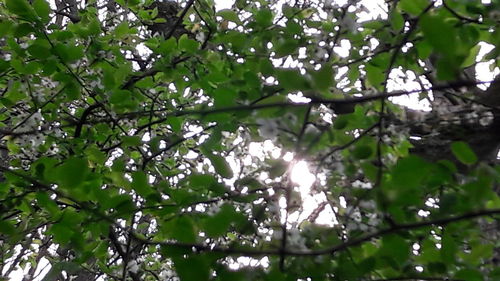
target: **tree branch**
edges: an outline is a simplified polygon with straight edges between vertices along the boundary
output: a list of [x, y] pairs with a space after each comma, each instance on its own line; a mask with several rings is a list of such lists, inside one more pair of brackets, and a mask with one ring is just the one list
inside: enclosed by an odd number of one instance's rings
[[[483, 84], [491, 83], [494, 81], [458, 81], [452, 83], [425, 88], [406, 91], [395, 91], [388, 93], [384, 93], [364, 96], [339, 99], [325, 99], [317, 97], [309, 97], [311, 101], [304, 103], [280, 102], [263, 104], [241, 105], [226, 107], [202, 109], [193, 109], [173, 111], [169, 112], [167, 117], [163, 116], [159, 119], [147, 124], [143, 125], [143, 127], [147, 127], [156, 124], [164, 123], [170, 116], [203, 115], [207, 115], [219, 113], [233, 112], [251, 110], [285, 107], [300, 107], [309, 106], [312, 104], [323, 104], [344, 105], [361, 104], [386, 98], [395, 97], [429, 91], [437, 91], [444, 90], [456, 87], [471, 87]], [[130, 118], [149, 115], [151, 111], [134, 112], [118, 115], [121, 117]], [[160, 109], [155, 111], [155, 113], [162, 113], [170, 109]]]
[[228, 248], [210, 245], [198, 244], [182, 243], [170, 241], [155, 241], [143, 238], [133, 234], [138, 239], [146, 244], [167, 246], [181, 248], [185, 249], [189, 251], [196, 250], [196, 252], [201, 252], [205, 251], [210, 252], [221, 253], [231, 255], [258, 256], [264, 256], [268, 255], [279, 256], [283, 254], [290, 256], [315, 256], [332, 254], [346, 250], [350, 248], [379, 237], [403, 231], [407, 231], [424, 227], [436, 225], [443, 226], [451, 223], [475, 218], [500, 214], [500, 209], [483, 210], [474, 211], [460, 215], [432, 220], [427, 220], [415, 223], [395, 225], [360, 237], [348, 240], [338, 245], [328, 248], [317, 250], [307, 251], [303, 251], [272, 249], [263, 250], [259, 249], [245, 247], [237, 248]]

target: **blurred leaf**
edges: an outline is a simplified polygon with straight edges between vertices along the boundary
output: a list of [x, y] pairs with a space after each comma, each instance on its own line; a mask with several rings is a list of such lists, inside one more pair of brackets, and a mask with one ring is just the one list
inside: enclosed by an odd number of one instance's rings
[[380, 68], [370, 64], [366, 64], [366, 71], [367, 79], [371, 86], [372, 86], [380, 90], [382, 89], [382, 83], [384, 82], [385, 78], [384, 70]]
[[83, 182], [89, 171], [88, 165], [86, 160], [81, 158], [73, 157], [66, 160], [58, 169], [57, 177], [60, 184], [66, 187], [73, 188], [80, 186]]
[[217, 213], [213, 216], [206, 219], [204, 223], [204, 229], [208, 236], [214, 238], [221, 236], [227, 232], [231, 223], [235, 219], [236, 213], [233, 207], [227, 204], [224, 204]]
[[417, 156], [411, 155], [408, 157], [406, 157], [399, 160], [398, 161], [392, 173], [393, 181], [395, 184], [401, 188], [413, 188], [418, 187], [421, 183], [427, 176], [426, 171], [429, 166], [424, 160]]
[[279, 81], [281, 86], [290, 90], [304, 90], [309, 88], [309, 84], [308, 82], [298, 71], [294, 70], [281, 69], [279, 70], [275, 70], [278, 80]]
[[427, 0], [402, 0], [398, 2], [398, 6], [404, 11], [414, 16], [416, 16], [423, 12], [424, 9], [429, 5], [429, 1]]
[[456, 141], [451, 144], [451, 149], [454, 155], [458, 160], [464, 164], [469, 165], [471, 165], [477, 162], [477, 156], [467, 143], [462, 141]]
[[31, 21], [34, 21], [36, 18], [35, 12], [32, 7], [27, 0], [6, 0], [6, 6], [9, 11], [19, 16], [24, 19]]
[[138, 194], [143, 197], [146, 197], [153, 192], [153, 191], [150, 185], [149, 185], [147, 176], [144, 172], [140, 171], [135, 171], [137, 172], [132, 173], [132, 178], [133, 180], [131, 186], [137, 193]]
[[270, 9], [266, 8], [261, 8], [263, 9], [259, 9], [254, 15], [254, 19], [258, 25], [262, 28], [264, 28], [272, 24], [273, 16], [272, 12]]
[[386, 257], [390, 258], [400, 266], [404, 264], [410, 256], [410, 246], [405, 239], [398, 235], [387, 235], [382, 238], [382, 246], [380, 250], [380, 254]]
[[234, 22], [234, 23], [241, 24], [241, 22], [237, 14], [234, 10], [228, 9], [223, 9], [219, 11], [216, 13], [223, 18], [223, 19]]
[[476, 281], [483, 281], [483, 275], [478, 271], [474, 269], [463, 269], [459, 271], [454, 275], [454, 278], [459, 280]]
[[332, 85], [333, 87], [333, 78], [334, 78], [332, 66], [327, 64], [322, 66], [320, 70], [317, 71], [312, 73], [313, 79], [316, 86], [319, 90], [323, 91], [324, 90], [328, 90]]
[[204, 256], [192, 256], [194, 257], [182, 258], [175, 258], [173, 259], [176, 271], [181, 281], [202, 281], [209, 280], [210, 276], [210, 268]]
[[357, 146], [356, 146], [352, 153], [354, 157], [361, 160], [361, 159], [365, 159], [369, 158], [372, 154], [372, 152], [373, 152], [371, 147], [367, 145], [359, 145]]
[[474, 46], [469, 52], [468, 56], [463, 62], [461, 66], [461, 67], [466, 68], [464, 67], [469, 67], [476, 63], [476, 59], [479, 52], [481, 48], [481, 45], [477, 44], [479, 45]]
[[37, 14], [43, 21], [45, 23], [49, 22], [50, 18], [49, 16], [51, 11], [49, 3], [45, 0], [34, 0], [32, 5], [34, 9]]
[[126, 136], [122, 137], [122, 145], [126, 147], [133, 146], [138, 146], [142, 144], [142, 142], [141, 137], [137, 136]]
[[196, 240], [196, 235], [193, 223], [191, 219], [186, 216], [179, 216], [172, 219], [161, 224], [160, 229], [161, 232], [166, 234], [168, 238], [176, 239], [180, 242], [187, 243], [194, 243]]
[[178, 42], [178, 45], [180, 49], [187, 52], [188, 53], [195, 53], [198, 51], [199, 47], [199, 43], [196, 41], [188, 38], [186, 34], [185, 34], [181, 36]]
[[211, 154], [212, 155], [207, 155], [207, 156], [214, 167], [215, 170], [221, 177], [229, 179], [233, 177], [233, 172], [230, 166], [223, 157], [219, 155]]
[[2, 233], [9, 236], [13, 235], [16, 233], [16, 229], [14, 225], [11, 221], [5, 220], [0, 220], [0, 233]]
[[54, 281], [59, 280], [60, 277], [62, 272], [66, 272], [66, 274], [71, 274], [69, 275], [76, 273], [80, 270], [80, 266], [76, 263], [72, 262], [59, 262], [53, 265], [52, 265], [49, 271], [42, 280], [43, 281]]
[[457, 40], [457, 36], [456, 29], [452, 25], [445, 21], [443, 17], [437, 16], [427, 15], [421, 16], [420, 24], [424, 33], [425, 39], [428, 42], [433, 46], [435, 50], [444, 55], [451, 57], [457, 52], [455, 50], [458, 44]]

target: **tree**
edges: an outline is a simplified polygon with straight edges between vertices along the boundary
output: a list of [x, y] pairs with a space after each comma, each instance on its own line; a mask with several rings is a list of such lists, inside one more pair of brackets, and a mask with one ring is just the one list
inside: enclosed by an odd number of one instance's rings
[[[478, 0], [417, 0], [379, 1], [377, 11], [366, 9], [377, 1], [237, 1], [229, 8], [216, 10], [212, 0], [167, 1], [137, 0], [80, 1], [72, 0], [7, 0], [0, 2], [0, 146], [0, 274], [6, 280], [21, 268], [26, 280], [496, 280], [500, 278], [499, 192], [500, 168], [496, 160], [500, 142], [500, 79], [495, 79], [499, 62], [499, 1], [484, 4]], [[396, 103], [399, 96], [409, 96], [431, 105], [429, 111], [410, 108]], [[490, 81], [479, 80], [477, 71], [482, 64], [490, 67]]]

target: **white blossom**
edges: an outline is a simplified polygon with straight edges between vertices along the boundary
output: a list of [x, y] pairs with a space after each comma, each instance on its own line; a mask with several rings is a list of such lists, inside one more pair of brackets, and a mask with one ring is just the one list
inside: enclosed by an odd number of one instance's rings
[[37, 134], [35, 135], [31, 138], [30, 143], [33, 147], [37, 147], [43, 143], [44, 141], [44, 136], [40, 134]]
[[196, 40], [202, 43], [205, 42], [206, 38], [206, 35], [202, 32], [197, 32], [195, 36]]
[[369, 228], [369, 226], [365, 224], [361, 223], [360, 225], [359, 223], [359, 229], [364, 232], [368, 230]]
[[459, 117], [458, 116], [454, 116], [451, 121], [452, 121], [452, 124], [456, 125], [460, 125], [461, 123], [461, 121]]
[[300, 230], [296, 229], [291, 229], [287, 231], [288, 241], [287, 241], [289, 246], [293, 248], [305, 249], [305, 243], [306, 241], [304, 237], [300, 234]]
[[336, 3], [334, 3], [334, 0], [325, 0], [323, 5], [324, 9], [333, 9], [338, 7]]
[[473, 112], [465, 114], [465, 121], [467, 124], [471, 124], [471, 125], [476, 123], [477, 122], [477, 118], [479, 117], [477, 113], [476, 112]]
[[353, 212], [351, 216], [353, 220], [359, 223], [360, 221], [361, 223], [362, 218], [361, 213], [358, 211], [354, 211], [356, 212]]
[[387, 135], [383, 135], [382, 138], [382, 142], [386, 144], [390, 144], [392, 142], [391, 138]]
[[268, 209], [270, 213], [274, 215], [279, 216], [280, 212], [280, 207], [278, 202], [276, 201], [271, 201], [268, 205]]
[[372, 200], [366, 201], [367, 200], [363, 200], [359, 202], [359, 206], [364, 209], [374, 209], [375, 207], [375, 201]]
[[307, 124], [307, 125], [304, 132], [305, 135], [318, 135], [320, 132], [320, 130], [315, 126], [311, 124]]
[[138, 265], [136, 260], [132, 260], [128, 262], [127, 267], [128, 270], [133, 273], [137, 273], [139, 269], [139, 265]]
[[286, 123], [289, 124], [295, 124], [297, 121], [297, 116], [291, 113], [286, 113], [283, 118]]
[[350, 32], [353, 33], [357, 32], [357, 29], [359, 25], [356, 21], [356, 19], [348, 15], [345, 15], [340, 22], [340, 24], [341, 28]]
[[492, 112], [491, 111], [487, 111], [482, 114], [480, 119], [479, 120], [479, 124], [482, 126], [486, 126], [491, 125], [494, 119], [494, 116]]
[[283, 234], [281, 229], [275, 229], [274, 231], [273, 229], [272, 238], [273, 239], [277, 240], [282, 239]]
[[346, 230], [351, 231], [356, 230], [360, 227], [359, 226], [358, 224], [353, 222], [349, 222], [348, 224], [347, 222], [346, 229]]
[[379, 224], [381, 220], [380, 219], [377, 215], [376, 213], [370, 213], [366, 215], [368, 218], [368, 224], [371, 226], [375, 226]]
[[327, 55], [328, 53], [326, 49], [322, 47], [319, 47], [315, 49], [314, 54], [315, 59], [318, 60], [324, 59]]
[[220, 206], [222, 205], [222, 201], [218, 201], [217, 203], [212, 205], [206, 210], [206, 214], [210, 215], [208, 216], [212, 216], [214, 215], [220, 211]]
[[363, 182], [359, 180], [357, 180], [352, 183], [352, 187], [366, 189], [370, 189], [374, 186], [369, 182]]
[[258, 130], [260, 136], [266, 139], [274, 139], [278, 134], [278, 127], [277, 123], [273, 120], [267, 119], [259, 119], [258, 118], [257, 123], [259, 126]]
[[162, 281], [170, 280], [175, 281], [179, 280], [178, 278], [172, 270], [168, 268], [162, 270], [158, 276]]

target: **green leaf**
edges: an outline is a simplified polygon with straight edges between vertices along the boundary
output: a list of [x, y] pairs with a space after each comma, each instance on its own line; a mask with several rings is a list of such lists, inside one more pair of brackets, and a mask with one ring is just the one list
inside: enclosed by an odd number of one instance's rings
[[420, 41], [415, 44], [418, 53], [418, 57], [423, 60], [427, 59], [430, 55], [432, 52], [432, 46], [426, 41]]
[[234, 106], [237, 96], [234, 90], [223, 87], [220, 87], [215, 90], [213, 94], [214, 99], [214, 103], [216, 107], [227, 107]]
[[416, 16], [420, 15], [429, 4], [429, 0], [400, 0], [398, 4], [400, 9], [414, 16]]
[[178, 117], [173, 116], [169, 116], [166, 121], [166, 123], [170, 125], [172, 129], [173, 132], [180, 133], [182, 128], [183, 121], [184, 120]]
[[180, 242], [185, 243], [194, 243], [196, 240], [196, 235], [193, 223], [191, 219], [186, 216], [180, 216], [163, 223], [160, 229], [161, 232], [167, 235], [168, 238], [176, 239]]
[[39, 206], [48, 211], [51, 215], [55, 215], [59, 213], [59, 208], [55, 202], [49, 196], [46, 192], [37, 192], [36, 197], [37, 202]]
[[59, 43], [55, 45], [53, 49], [54, 53], [66, 63], [71, 63], [82, 58], [84, 55], [84, 51], [83, 46], [68, 45], [60, 43]]
[[191, 175], [188, 178], [190, 185], [191, 188], [197, 191], [203, 189], [207, 189], [211, 186], [217, 183], [217, 179], [212, 175], [208, 174], [199, 174], [195, 173]]
[[179, 39], [178, 45], [180, 49], [180, 50], [184, 51], [188, 53], [195, 53], [198, 51], [199, 47], [199, 43], [196, 41], [188, 38], [186, 34], [183, 34]]
[[333, 124], [333, 128], [337, 130], [341, 130], [347, 127], [348, 124], [350, 119], [347, 115], [340, 115], [335, 119]]
[[442, 243], [441, 251], [440, 251], [443, 262], [447, 263], [448, 264], [452, 264], [455, 260], [455, 255], [458, 249], [457, 244], [454, 239], [452, 235], [449, 231], [446, 231], [444, 236], [443, 234], [442, 239], [441, 245]]
[[384, 82], [385, 78], [384, 70], [380, 68], [370, 64], [367, 64], [365, 68], [366, 69], [366, 73], [367, 79], [371, 86], [372, 86], [380, 90], [382, 89], [382, 83]]
[[466, 68], [464, 67], [469, 67], [476, 63], [476, 58], [481, 48], [481, 44], [480, 46], [479, 44], [475, 46], [470, 50], [468, 55], [464, 61], [462, 62], [461, 67]]
[[274, 67], [272, 63], [269, 59], [265, 58], [264, 58], [260, 60], [259, 68], [261, 73], [265, 76], [269, 76], [273, 74], [274, 72]]
[[44, 0], [35, 0], [33, 3], [33, 7], [38, 16], [42, 19], [44, 23], [48, 23], [50, 19], [49, 15], [51, 10], [48, 2]]
[[205, 257], [203, 256], [193, 256], [195, 257], [181, 258], [175, 258], [173, 259], [176, 271], [179, 276], [181, 281], [202, 281], [209, 280], [210, 276], [210, 268]]
[[73, 157], [66, 160], [58, 169], [57, 177], [59, 182], [62, 186], [67, 187], [74, 188], [80, 186], [83, 182], [89, 171], [86, 159], [81, 158]]
[[372, 154], [373, 151], [371, 147], [367, 145], [358, 145], [360, 146], [356, 146], [352, 153], [354, 157], [361, 160], [361, 159], [365, 159], [369, 158]]
[[277, 159], [279, 160], [276, 160], [270, 161], [271, 167], [269, 170], [269, 174], [270, 178], [276, 178], [281, 176], [287, 171], [289, 167], [289, 163], [283, 160]]
[[73, 274], [79, 271], [80, 270], [80, 266], [76, 263], [72, 262], [60, 262], [53, 265], [52, 266], [49, 271], [42, 280], [43, 281], [54, 281], [59, 280], [60, 275], [63, 271], [67, 274]]
[[30, 54], [34, 57], [40, 59], [44, 59], [48, 58], [51, 54], [51, 48], [49, 43], [45, 40], [35, 40], [32, 45], [27, 49]]
[[140, 171], [137, 171], [132, 174], [132, 178], [133, 180], [131, 186], [137, 193], [138, 194], [143, 197], [146, 197], [153, 192], [153, 191], [150, 185], [149, 185], [147, 176], [144, 172]]
[[221, 177], [229, 179], [233, 177], [233, 172], [230, 166], [222, 156], [213, 154], [211, 155], [207, 155], [211, 162], [214, 167], [215, 170]]
[[414, 188], [419, 186], [423, 179], [427, 176], [425, 172], [429, 166], [427, 162], [417, 156], [412, 155], [405, 158], [401, 158], [397, 163], [392, 173], [393, 181], [395, 185], [401, 188]]
[[472, 281], [484, 281], [483, 276], [479, 271], [472, 269], [463, 269], [459, 271], [454, 275], [454, 279]]
[[219, 11], [218, 10], [217, 15], [228, 21], [235, 22], [233, 23], [241, 24], [241, 20], [239, 18], [237, 14], [234, 10], [230, 9], [223, 9]]
[[395, 262], [400, 265], [404, 264], [410, 255], [410, 246], [408, 242], [399, 235], [387, 235], [382, 238], [382, 246], [380, 250], [380, 254], [385, 257], [391, 258]]
[[36, 17], [35, 13], [32, 7], [27, 0], [6, 0], [6, 6], [9, 11], [25, 19], [31, 21], [35, 21]]
[[297, 40], [292, 39], [289, 39], [285, 40], [281, 40], [276, 43], [275, 51], [276, 49], [276, 57], [282, 57], [287, 56], [296, 52], [299, 45], [298, 44]]
[[278, 80], [279, 81], [281, 86], [290, 90], [302, 90], [309, 89], [308, 81], [296, 70], [286, 69], [281, 69], [276, 71], [277, 76]]
[[123, 146], [127, 147], [134, 146], [140, 146], [142, 143], [141, 137], [137, 136], [126, 136], [122, 137], [122, 142]]
[[405, 23], [403, 16], [398, 11], [394, 10], [392, 10], [390, 14], [390, 22], [393, 29], [398, 31], [402, 29], [404, 26], [404, 21]]
[[128, 35], [129, 31], [129, 23], [128, 21], [124, 21], [115, 27], [113, 31], [117, 39], [124, 37], [124, 36]]
[[272, 23], [273, 18], [273, 14], [271, 10], [267, 8], [263, 8], [258, 10], [254, 17], [255, 20], [258, 25], [263, 28], [270, 26]]
[[0, 233], [2, 233], [6, 235], [13, 235], [16, 233], [16, 229], [14, 225], [11, 221], [5, 220], [0, 220]]
[[87, 27], [88, 28], [88, 32], [90, 36], [95, 36], [99, 35], [101, 31], [101, 27], [99, 21], [96, 19], [94, 19], [90, 21]]
[[320, 70], [317, 71], [312, 74], [314, 82], [318, 90], [328, 90], [333, 84], [333, 77], [334, 79], [333, 73], [332, 66], [328, 64], [322, 66]]
[[456, 29], [442, 17], [438, 16], [425, 15], [421, 17], [420, 24], [426, 40], [428, 42], [433, 46], [435, 50], [442, 54], [446, 56], [451, 57], [456, 53], [457, 41], [457, 33]]
[[460, 141], [459, 141], [451, 143], [451, 148], [452, 152], [457, 159], [462, 163], [467, 165], [471, 165], [477, 162], [478, 158], [474, 152], [466, 142]]
[[0, 19], [0, 37], [5, 37], [6, 35], [11, 33], [13, 29], [14, 23], [13, 21], [1, 21]]
[[220, 211], [215, 215], [206, 219], [204, 225], [204, 229], [208, 236], [214, 238], [224, 235], [228, 230], [232, 221], [233, 221], [236, 214], [234, 209], [231, 205], [225, 204], [220, 208]]

